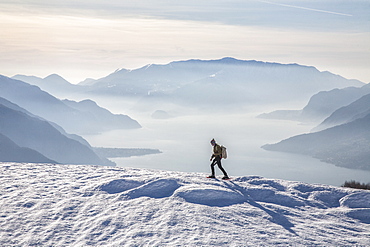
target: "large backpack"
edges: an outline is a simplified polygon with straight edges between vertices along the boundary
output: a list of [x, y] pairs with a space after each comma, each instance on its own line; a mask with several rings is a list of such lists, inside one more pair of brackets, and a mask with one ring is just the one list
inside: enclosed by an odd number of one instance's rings
[[225, 147], [221, 145], [222, 157], [222, 158], [226, 159], [227, 158], [227, 154], [226, 147]]

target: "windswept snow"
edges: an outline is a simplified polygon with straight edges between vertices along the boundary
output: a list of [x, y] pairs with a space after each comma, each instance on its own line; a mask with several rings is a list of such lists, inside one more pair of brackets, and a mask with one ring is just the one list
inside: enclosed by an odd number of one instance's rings
[[205, 174], [176, 172], [114, 167], [7, 163], [0, 163], [0, 246], [370, 246], [370, 192], [324, 185], [315, 185], [253, 176], [237, 177], [229, 181], [205, 178]]

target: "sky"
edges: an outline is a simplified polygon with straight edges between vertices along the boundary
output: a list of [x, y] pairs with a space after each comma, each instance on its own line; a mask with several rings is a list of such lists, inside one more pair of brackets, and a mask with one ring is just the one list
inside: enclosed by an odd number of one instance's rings
[[0, 74], [10, 76], [18, 74], [31, 75], [42, 77], [55, 73], [60, 75], [72, 83], [77, 83], [87, 78], [101, 78], [120, 68], [135, 69], [150, 64], [166, 64], [172, 61], [195, 59], [216, 59], [226, 57], [233, 57], [237, 59], [284, 63], [296, 63], [304, 65], [314, 66], [321, 71], [329, 71], [347, 78], [370, 82], [370, 1], [366, 0], [221, 0], [65, 0], [0, 0]]

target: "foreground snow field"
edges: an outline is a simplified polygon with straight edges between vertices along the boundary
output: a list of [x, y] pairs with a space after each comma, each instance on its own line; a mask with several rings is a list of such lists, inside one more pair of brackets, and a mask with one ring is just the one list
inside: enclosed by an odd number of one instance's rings
[[237, 177], [229, 181], [205, 178], [206, 174], [173, 172], [142, 169], [112, 167], [73, 165], [0, 163], [0, 246], [277, 246], [370, 246], [370, 192], [323, 185], [316, 185], [280, 180], [268, 179], [257, 176]]

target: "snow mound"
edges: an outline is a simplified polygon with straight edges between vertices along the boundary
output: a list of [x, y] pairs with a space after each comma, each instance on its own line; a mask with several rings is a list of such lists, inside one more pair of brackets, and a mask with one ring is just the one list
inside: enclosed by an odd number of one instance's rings
[[280, 183], [274, 180], [270, 179], [266, 179], [262, 177], [255, 177], [249, 180], [248, 179], [248, 184], [253, 185], [259, 186], [260, 187], [267, 188], [279, 191], [285, 191], [286, 189], [286, 187]]
[[359, 193], [354, 193], [346, 196], [340, 199], [340, 203], [342, 207], [343, 206], [351, 208], [370, 208], [370, 193], [366, 192], [357, 192]]
[[133, 180], [123, 179], [115, 179], [117, 180], [113, 180], [102, 185], [97, 188], [99, 190], [104, 191], [111, 194], [120, 193], [124, 191], [129, 190], [131, 189], [139, 186], [142, 185], [142, 182], [137, 181]]
[[279, 205], [291, 207], [304, 206], [305, 202], [299, 198], [296, 198], [295, 196], [284, 194], [286, 193], [280, 193], [277, 191], [271, 189], [259, 188], [248, 188], [248, 193], [253, 200], [261, 202], [271, 203]]
[[355, 209], [357, 210], [352, 210], [346, 213], [346, 216], [351, 217], [349, 218], [357, 219], [361, 222], [363, 223], [370, 224], [370, 209]]
[[211, 206], [230, 206], [230, 205], [242, 203], [246, 201], [244, 195], [237, 191], [233, 191], [228, 189], [215, 187], [202, 188], [196, 187], [184, 187], [176, 191], [175, 196], [182, 198], [187, 202]]
[[313, 191], [309, 197], [309, 198], [311, 201], [315, 201], [322, 204], [326, 207], [330, 208], [331, 207], [339, 207], [340, 205], [340, 199], [347, 195], [345, 192], [342, 192], [338, 190], [336, 190], [332, 189], [334, 190], [324, 191]]
[[162, 198], [171, 196], [176, 189], [180, 186], [175, 179], [160, 179], [145, 184], [137, 188], [133, 189], [129, 191], [123, 195], [123, 198], [134, 199], [140, 197]]
[[238, 177], [228, 181], [205, 178], [205, 174], [187, 173], [141, 169], [115, 167], [38, 164], [0, 163], [0, 246], [244, 246], [370, 246], [370, 192], [339, 187], [271, 179], [255, 176]]

